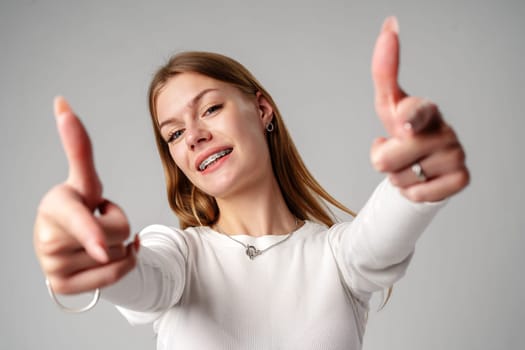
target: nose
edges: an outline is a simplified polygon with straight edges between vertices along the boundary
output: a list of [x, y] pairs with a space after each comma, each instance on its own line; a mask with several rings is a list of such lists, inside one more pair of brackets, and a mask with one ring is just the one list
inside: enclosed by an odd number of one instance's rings
[[208, 141], [212, 138], [212, 134], [206, 127], [202, 125], [197, 123], [193, 123], [192, 125], [188, 125], [186, 131], [186, 135], [185, 140], [189, 149], [194, 150], [200, 144], [204, 142]]

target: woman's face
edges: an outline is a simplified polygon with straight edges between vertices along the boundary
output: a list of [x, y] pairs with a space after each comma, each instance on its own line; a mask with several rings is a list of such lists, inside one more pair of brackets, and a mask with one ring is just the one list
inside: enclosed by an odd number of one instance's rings
[[271, 162], [265, 137], [265, 127], [272, 119], [273, 111], [267, 100], [260, 94], [249, 96], [232, 85], [195, 73], [182, 73], [170, 79], [160, 92], [156, 102], [158, 121], [163, 139], [168, 143], [171, 156], [175, 163], [193, 184], [205, 192], [217, 198], [227, 198], [241, 193], [257, 186], [265, 177], [272, 176]]

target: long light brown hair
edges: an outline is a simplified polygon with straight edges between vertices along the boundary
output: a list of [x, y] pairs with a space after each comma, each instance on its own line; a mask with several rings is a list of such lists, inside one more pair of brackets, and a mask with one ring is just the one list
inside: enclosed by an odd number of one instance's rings
[[215, 198], [205, 193], [191, 183], [171, 158], [168, 145], [160, 135], [156, 105], [157, 98], [168, 80], [178, 74], [189, 72], [197, 73], [232, 85], [247, 94], [255, 96], [257, 92], [261, 93], [272, 106], [274, 115], [272, 121], [275, 129], [268, 135], [267, 140], [274, 173], [288, 208], [297, 218], [303, 220], [308, 219], [330, 226], [335, 223], [335, 218], [326, 203], [328, 203], [354, 216], [353, 212], [331, 196], [315, 179], [307, 169], [294, 144], [277, 107], [271, 96], [245, 67], [233, 59], [219, 54], [206, 52], [184, 52], [174, 56], [155, 73], [149, 88], [149, 108], [157, 145], [164, 170], [167, 187], [167, 195], [170, 206], [178, 217], [181, 228], [193, 226], [212, 225], [218, 220], [219, 210]]

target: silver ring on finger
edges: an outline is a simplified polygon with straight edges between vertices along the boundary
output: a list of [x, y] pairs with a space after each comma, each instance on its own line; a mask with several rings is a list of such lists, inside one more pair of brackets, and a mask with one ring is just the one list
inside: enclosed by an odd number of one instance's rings
[[423, 182], [427, 181], [427, 176], [426, 176], [420, 163], [418, 161], [411, 166], [412, 173], [413, 172], [417, 178], [419, 182]]

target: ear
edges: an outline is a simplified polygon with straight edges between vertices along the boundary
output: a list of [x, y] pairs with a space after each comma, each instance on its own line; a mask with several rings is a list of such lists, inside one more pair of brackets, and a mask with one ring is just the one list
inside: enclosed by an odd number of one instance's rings
[[256, 104], [263, 127], [264, 127], [272, 121], [274, 116], [274, 112], [271, 104], [270, 103], [259, 90], [256, 94]]

